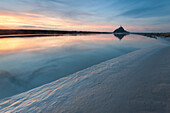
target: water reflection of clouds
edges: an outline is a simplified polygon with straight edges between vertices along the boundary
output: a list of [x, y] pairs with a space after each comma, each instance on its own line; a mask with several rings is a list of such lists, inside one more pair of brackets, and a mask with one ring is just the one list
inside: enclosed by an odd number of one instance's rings
[[79, 38], [73, 36], [72, 35], [70, 39], [69, 36], [62, 36], [60, 37], [48, 37], [32, 38], [11, 38], [1, 39], [0, 44], [0, 53], [5, 54], [3, 53], [8, 53], [20, 51], [32, 51], [41, 50], [52, 47], [57, 47], [68, 46], [76, 44], [81, 44], [87, 42], [85, 43], [96, 42], [101, 42], [106, 41], [113, 40], [113, 38], [107, 38], [103, 37], [97, 38], [99, 37], [88, 38], [85, 36], [79, 36]]

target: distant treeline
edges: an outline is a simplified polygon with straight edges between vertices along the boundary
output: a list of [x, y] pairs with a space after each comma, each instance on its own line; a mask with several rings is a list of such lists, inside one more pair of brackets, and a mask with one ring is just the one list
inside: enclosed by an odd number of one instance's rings
[[170, 37], [170, 32], [168, 33], [130, 33], [132, 34], [136, 34], [145, 36], [155, 38], [155, 36], [166, 37]]
[[102, 32], [88, 31], [67, 31], [53, 30], [0, 30], [0, 35], [6, 35], [21, 34], [108, 34], [112, 32]]

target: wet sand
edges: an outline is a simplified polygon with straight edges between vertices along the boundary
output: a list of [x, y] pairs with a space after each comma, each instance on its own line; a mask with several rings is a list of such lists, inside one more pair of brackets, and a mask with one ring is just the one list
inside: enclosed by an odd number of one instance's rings
[[0, 112], [35, 112], [70, 113], [135, 113], [170, 113], [170, 69], [170, 48], [169, 44], [164, 46], [152, 47], [136, 51], [102, 63], [91, 67], [86, 69], [64, 78], [62, 78], [56, 81], [42, 86], [21, 94], [1, 100], [0, 103]]

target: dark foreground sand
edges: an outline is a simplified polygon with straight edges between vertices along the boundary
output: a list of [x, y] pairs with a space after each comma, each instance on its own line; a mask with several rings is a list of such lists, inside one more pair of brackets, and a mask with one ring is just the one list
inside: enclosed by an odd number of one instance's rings
[[8, 98], [4, 99], [0, 101], [0, 112], [20, 112], [29, 113], [33, 112], [66, 113], [170, 113], [170, 45], [163, 45], [158, 47], [153, 47], [136, 51], [120, 57], [113, 59], [91, 67], [64, 78], [58, 80], [49, 84], [47, 84], [27, 92]]

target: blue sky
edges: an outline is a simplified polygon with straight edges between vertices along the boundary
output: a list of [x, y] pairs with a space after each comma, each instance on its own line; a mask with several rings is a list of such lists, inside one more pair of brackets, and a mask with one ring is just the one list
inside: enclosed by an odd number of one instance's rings
[[165, 32], [170, 31], [170, 10], [169, 3], [170, 5], [170, 0], [140, 0], [142, 1], [136, 0], [100, 0], [0, 0], [0, 24], [1, 28], [23, 28], [34, 29], [32, 28], [40, 29], [38, 28], [45, 29], [50, 29], [73, 30], [80, 30], [111, 31], [120, 25], [125, 26], [125, 28], [131, 31], [158, 32], [158, 31]]

